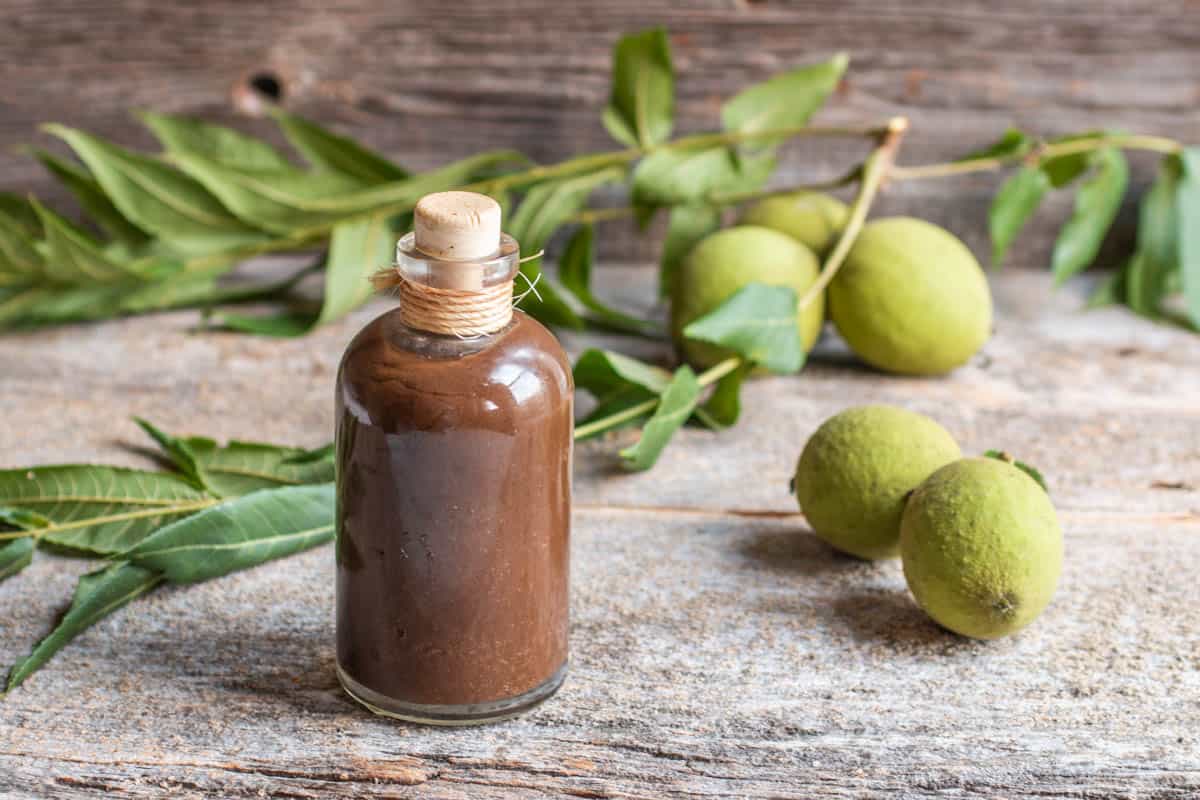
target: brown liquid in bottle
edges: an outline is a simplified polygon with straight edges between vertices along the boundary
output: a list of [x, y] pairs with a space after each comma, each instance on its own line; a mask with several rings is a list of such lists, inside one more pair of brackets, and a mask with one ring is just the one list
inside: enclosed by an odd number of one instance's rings
[[573, 387], [569, 363], [552, 334], [518, 310], [500, 331], [466, 340], [411, 328], [398, 308], [373, 321], [350, 343], [339, 370], [336, 399], [338, 422], [337, 658], [340, 676], [349, 693], [375, 711], [415, 721], [449, 723], [490, 721], [517, 713], [552, 695], [564, 677], [567, 657], [568, 585]]

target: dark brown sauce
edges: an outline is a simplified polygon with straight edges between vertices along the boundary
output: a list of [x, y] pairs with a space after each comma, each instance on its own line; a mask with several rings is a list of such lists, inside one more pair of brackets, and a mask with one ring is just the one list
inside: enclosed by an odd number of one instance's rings
[[373, 321], [354, 338], [342, 361], [337, 384], [338, 435], [337, 651], [340, 668], [361, 686], [405, 704], [450, 705], [485, 703], [515, 697], [543, 685], [563, 667], [567, 659], [568, 577], [573, 388], [569, 364], [554, 336], [520, 311], [506, 328], [478, 342], [425, 334], [405, 327], [394, 310]]

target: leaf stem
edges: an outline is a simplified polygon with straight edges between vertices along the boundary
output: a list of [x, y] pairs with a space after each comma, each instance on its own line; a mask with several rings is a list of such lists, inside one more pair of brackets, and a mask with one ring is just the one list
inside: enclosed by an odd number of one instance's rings
[[[682, 137], [650, 147], [637, 147], [580, 157], [549, 165], [543, 165], [466, 185], [459, 188], [469, 191], [491, 192], [520, 187], [544, 180], [565, 177], [613, 166], [627, 165], [644, 156], [661, 151], [684, 150], [733, 145], [764, 140], [803, 137], [854, 137], [877, 138], [887, 131], [876, 127], [833, 127], [800, 125], [747, 131], [732, 131], [698, 134]], [[383, 206], [370, 210], [374, 213], [381, 212], [398, 213], [409, 210], [410, 203], [394, 206]]]
[[1051, 158], [1091, 151], [1105, 147], [1115, 147], [1131, 150], [1144, 150], [1174, 155], [1184, 149], [1180, 143], [1169, 138], [1145, 135], [1107, 134], [1042, 145], [1029, 153], [1015, 153], [1009, 156], [980, 158], [956, 162], [911, 166], [896, 166], [891, 170], [890, 178], [896, 180], [917, 180], [953, 176], [985, 171], [993, 171], [1028, 160], [1032, 157], [1039, 162]]
[[827, 258], [817, 279], [798, 301], [798, 309], [803, 310], [815, 300], [827, 287], [842, 265], [861, 229], [880, 186], [891, 170], [904, 133], [908, 127], [908, 120], [903, 117], [896, 117], [890, 120], [878, 146], [865, 161], [862, 168], [862, 177], [857, 194], [850, 208], [847, 222], [840, 235], [834, 248]]
[[[735, 205], [775, 196], [807, 191], [826, 191], [843, 187], [857, 182], [862, 176], [862, 165], [860, 164], [843, 174], [828, 180], [794, 184], [761, 190], [733, 193], [710, 193], [701, 202], [720, 207]], [[640, 210], [634, 206], [611, 207], [587, 209], [568, 218], [565, 222], [584, 224], [620, 219], [634, 216]]]
[[658, 398], [652, 398], [629, 407], [606, 417], [601, 418], [575, 428], [574, 437], [577, 440], [585, 438], [628, 422], [654, 410], [659, 402]]
[[739, 367], [743, 361], [740, 357], [735, 356], [725, 359], [707, 370], [700, 373], [697, 377], [697, 383], [702, 387], [707, 386], [716, 382]]
[[[582, 439], [610, 429], [654, 411], [659, 402], [659, 398], [651, 398], [621, 411], [577, 427], [573, 435], [576, 440]], [[720, 362], [697, 376], [697, 383], [702, 387], [710, 385], [736, 369], [743, 363], [741, 357], [731, 357]]]

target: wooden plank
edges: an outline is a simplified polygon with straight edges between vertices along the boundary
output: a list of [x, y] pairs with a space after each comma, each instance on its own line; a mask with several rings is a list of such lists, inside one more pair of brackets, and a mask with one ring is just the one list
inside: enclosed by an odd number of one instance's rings
[[[0, 797], [184, 796], [657, 797], [1066, 796], [1188, 798], [1200, 791], [1200, 742], [1192, 731], [1200, 708], [1200, 615], [1189, 578], [1200, 566], [1200, 408], [1196, 407], [1198, 338], [1118, 310], [1082, 313], [1083, 284], [1053, 294], [1045, 273], [1017, 270], [994, 275], [999, 331], [978, 361], [944, 379], [918, 380], [883, 376], [853, 365], [832, 333], [802, 376], [756, 380], [748, 387], [744, 422], [722, 435], [686, 429], [652, 472], [629, 476], [614, 466], [614, 451], [632, 432], [578, 448], [572, 677], [563, 695], [526, 719], [481, 730], [446, 732], [392, 725], [363, 714], [341, 695], [332, 673], [332, 565], [328, 548], [205, 584], [161, 591], [106, 619], [0, 704]], [[1061, 591], [1045, 617], [1020, 636], [994, 644], [971, 643], [936, 629], [908, 600], [898, 564], [866, 564], [838, 556], [809, 534], [785, 485], [804, 438], [828, 413], [866, 401], [896, 402], [937, 416], [972, 452], [1003, 444], [1047, 470], [1067, 531], [1068, 559]], [[128, 415], [144, 415], [170, 430], [318, 445], [331, 436], [330, 386], [348, 337], [387, 304], [381, 301], [303, 339], [284, 341], [192, 331], [200, 315], [184, 312], [0, 337], [0, 468], [58, 460], [150, 464]], [[0, 585], [0, 664], [19, 658], [61, 610], [84, 563], [43, 556], [25, 573]], [[611, 267], [601, 272], [599, 291], [632, 309], [653, 306], [649, 269]], [[668, 348], [603, 337], [567, 338], [573, 353], [588, 344], [617, 345], [665, 362]], [[1152, 488], [1156, 481], [1182, 483], [1183, 489]]]
[[[715, 127], [720, 100], [772, 73], [846, 49], [854, 58], [850, 76], [821, 118], [830, 123], [877, 121], [903, 112], [914, 124], [902, 161], [942, 161], [995, 138], [1010, 123], [1049, 135], [1098, 128], [1148, 131], [1191, 140], [1200, 122], [1200, 17], [1188, 1], [1108, 0], [1081, 5], [1067, 0], [1007, 2], [790, 2], [627, 0], [609, 3], [465, 2], [454, 5], [360, 0], [346, 3], [211, 0], [140, 6], [118, 2], [11, 0], [4, 7], [11, 34], [0, 41], [6, 88], [0, 100], [0, 169], [6, 189], [46, 192], [51, 184], [34, 162], [13, 149], [18, 144], [50, 142], [35, 127], [51, 118], [143, 147], [152, 142], [127, 111], [142, 107], [200, 115], [268, 134], [269, 123], [236, 118], [232, 88], [254, 73], [278, 76], [288, 105], [357, 136], [419, 169], [489, 147], [517, 147], [546, 162], [612, 146], [598, 120], [608, 92], [609, 51], [618, 34], [661, 23], [670, 30], [679, 73], [679, 128], [688, 132]], [[886, 208], [938, 220], [980, 246], [993, 178], [977, 178], [896, 185]], [[858, 143], [789, 147], [779, 178], [784, 183], [838, 174], [863, 152]], [[1028, 233], [1015, 252], [1016, 261], [1044, 262], [1069, 201], [1064, 196]], [[612, 226], [602, 255], [611, 260], [653, 259], [656, 239], [635, 237], [632, 226]], [[1152, 161], [1138, 158], [1134, 177], [1140, 185], [1151, 175]], [[1120, 234], [1128, 240], [1134, 216], [1126, 210]]]
[[[868, 564], [836, 555], [792, 519], [587, 509], [576, 515], [573, 551], [575, 578], [572, 673], [563, 694], [522, 720], [481, 729], [445, 731], [402, 726], [371, 718], [345, 699], [332, 676], [332, 551], [327, 548], [210, 583], [156, 593], [98, 625], [0, 705], [0, 793], [68, 798], [97, 796], [486, 797], [811, 797], [1070, 796], [1188, 798], [1200, 791], [1200, 745], [1193, 727], [1200, 710], [1200, 616], [1191, 583], [1171, 578], [1200, 570], [1200, 525], [1066, 517], [1068, 558], [1061, 590], [1045, 616], [1018, 637], [990, 644], [966, 641], [935, 628], [908, 599], [898, 563]], [[25, 576], [0, 586], [8, 623], [0, 631], [0, 659], [19, 656], [67, 594], [76, 564], [43, 558]]]

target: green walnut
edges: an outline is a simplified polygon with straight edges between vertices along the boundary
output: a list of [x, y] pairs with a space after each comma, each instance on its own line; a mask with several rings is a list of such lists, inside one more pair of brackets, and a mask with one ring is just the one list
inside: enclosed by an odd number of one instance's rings
[[946, 373], [967, 362], [987, 341], [992, 324], [992, 300], [984, 273], [970, 250], [950, 232], [918, 218], [885, 218], [865, 225], [828, 290], [829, 315], [852, 350], [867, 363], [885, 371], [913, 375], [934, 375]]
[[822, 254], [832, 245], [844, 226], [848, 215], [848, 208], [844, 203], [828, 195], [814, 192], [799, 192], [772, 196], [758, 202], [747, 209], [741, 219], [742, 224], [760, 225], [785, 233], [803, 244], [815, 253]]
[[907, 495], [939, 468], [961, 457], [960, 448], [950, 434], [931, 418], [898, 407], [883, 405], [868, 405], [844, 410], [823, 423], [809, 439], [798, 461], [793, 486], [801, 508], [816, 535], [839, 550], [864, 559], [878, 559], [898, 556], [901, 519]]
[[905, 509], [901, 527], [901, 553], [906, 581], [918, 604], [941, 626], [970, 638], [993, 639], [1012, 634], [1029, 624], [1045, 609], [1055, 592], [1062, 566], [1063, 538], [1053, 505], [1040, 485], [1016, 466], [990, 458], [961, 459], [938, 470], [914, 492]]
[[[792, 287], [800, 297], [816, 280], [819, 270], [818, 260], [809, 249], [785, 234], [759, 226], [736, 226], [710, 234], [696, 245], [683, 262], [673, 282], [671, 308], [671, 332], [685, 360], [701, 369], [711, 366], [732, 355], [727, 349], [700, 342], [685, 340], [682, 331], [689, 323], [711, 312], [745, 285], [754, 282], [771, 285]], [[817, 339], [823, 322], [824, 298], [819, 297], [800, 313], [797, 323], [804, 349], [809, 350]]]

